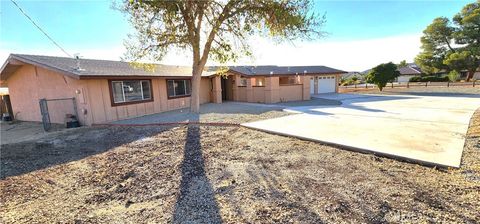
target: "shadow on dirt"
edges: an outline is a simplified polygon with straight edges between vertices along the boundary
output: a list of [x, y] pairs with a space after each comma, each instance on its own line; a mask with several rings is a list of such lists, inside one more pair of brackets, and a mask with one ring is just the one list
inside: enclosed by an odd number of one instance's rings
[[200, 127], [195, 125], [189, 125], [184, 150], [184, 157], [181, 168], [182, 176], [180, 187], [180, 194], [176, 202], [174, 212], [173, 223], [223, 223], [219, 212], [219, 207], [215, 199], [213, 188], [205, 172], [205, 166], [200, 139]]
[[172, 126], [152, 126], [150, 127], [106, 127], [84, 128], [79, 129], [72, 132], [60, 133], [33, 140], [9, 144], [5, 144], [1, 146], [0, 162], [1, 167], [0, 174], [0, 179], [4, 179], [11, 176], [15, 176], [78, 160], [114, 149], [114, 148], [134, 141], [141, 140], [160, 133], [174, 127]]

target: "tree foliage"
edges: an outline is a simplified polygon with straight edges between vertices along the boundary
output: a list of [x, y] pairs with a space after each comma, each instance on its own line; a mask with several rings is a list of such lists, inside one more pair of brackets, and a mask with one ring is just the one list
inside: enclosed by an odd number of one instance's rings
[[402, 60], [402, 62], [401, 60], [398, 66], [399, 68], [406, 67], [408, 66], [408, 62], [407, 64], [406, 60]]
[[191, 108], [192, 112], [198, 112], [199, 102], [200, 77], [207, 61], [210, 58], [221, 63], [237, 60], [241, 55], [251, 55], [251, 49], [248, 43], [249, 37], [256, 36], [267, 36], [278, 42], [287, 40], [314, 39], [322, 36], [321, 27], [325, 20], [324, 16], [320, 16], [311, 12], [312, 4], [311, 0], [291, 0], [287, 1], [281, 0], [276, 1], [268, 0], [238, 0], [218, 1], [206, 0], [202, 1], [186, 0], [152, 1], [126, 0], [119, 8], [128, 15], [136, 33], [130, 36], [126, 44], [127, 48], [126, 59], [131, 61], [146, 60], [160, 61], [169, 51], [181, 49], [190, 51], [193, 57], [192, 70], [192, 93]]
[[460, 76], [460, 73], [455, 70], [451, 70], [453, 71], [450, 71], [447, 77], [448, 77], [449, 81], [455, 82], [456, 81], [457, 81]]
[[387, 83], [392, 82], [400, 75], [400, 73], [397, 69], [397, 67], [394, 63], [390, 62], [388, 63], [384, 63], [379, 65], [375, 67], [367, 74], [366, 79], [367, 83], [372, 83], [378, 86], [379, 90], [382, 91], [384, 87], [385, 87]]
[[455, 70], [468, 70], [468, 79], [472, 78], [476, 69], [480, 67], [480, 0], [466, 5], [458, 14], [453, 17], [452, 21], [445, 17], [441, 17], [437, 18], [423, 31], [423, 35], [421, 39], [422, 47], [422, 51], [415, 59], [416, 63], [421, 67], [424, 72], [432, 74], [444, 70], [448, 71]]

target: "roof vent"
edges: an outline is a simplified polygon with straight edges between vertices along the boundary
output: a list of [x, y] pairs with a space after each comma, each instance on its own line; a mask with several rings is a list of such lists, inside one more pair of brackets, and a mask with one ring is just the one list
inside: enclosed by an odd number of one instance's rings
[[76, 61], [76, 65], [75, 70], [78, 71], [85, 71], [85, 69], [82, 69], [80, 65], [80, 57], [79, 53], [75, 53], [77, 54], [74, 54], [74, 57]]

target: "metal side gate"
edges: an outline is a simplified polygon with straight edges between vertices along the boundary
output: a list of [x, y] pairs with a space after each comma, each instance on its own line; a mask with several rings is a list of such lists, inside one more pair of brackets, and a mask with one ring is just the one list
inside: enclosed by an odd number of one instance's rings
[[51, 128], [50, 116], [49, 116], [47, 100], [45, 99], [40, 99], [39, 103], [40, 105], [40, 109], [42, 118], [42, 122], [44, 130], [47, 131]]
[[44, 130], [46, 131], [50, 130], [51, 126], [50, 113], [49, 114], [48, 103], [50, 101], [71, 101], [73, 105], [72, 110], [78, 120], [78, 117], [76, 99], [74, 97], [72, 98], [68, 98], [48, 99], [41, 99], [39, 100], [40, 110], [42, 118], [42, 122]]

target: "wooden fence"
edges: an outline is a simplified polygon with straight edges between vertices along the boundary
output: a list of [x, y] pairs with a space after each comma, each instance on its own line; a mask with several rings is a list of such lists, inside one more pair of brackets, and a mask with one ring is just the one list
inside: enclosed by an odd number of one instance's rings
[[[476, 81], [468, 82], [415, 82], [393, 83], [389, 83], [384, 87], [387, 88], [396, 88], [402, 87], [406, 88], [415, 87], [454, 87], [458, 86], [471, 87], [479, 87], [480, 83], [475, 80]], [[376, 88], [376, 85], [372, 84], [353, 84], [355, 85], [344, 86], [340, 86], [340, 88], [349, 89], [363, 89]]]

